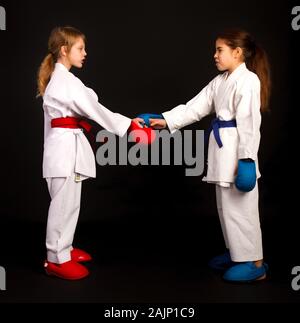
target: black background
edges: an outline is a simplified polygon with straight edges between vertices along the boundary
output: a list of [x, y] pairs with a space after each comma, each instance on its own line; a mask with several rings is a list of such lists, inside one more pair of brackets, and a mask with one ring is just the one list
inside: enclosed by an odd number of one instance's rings
[[[250, 31], [269, 54], [272, 76], [271, 112], [264, 114], [261, 130], [262, 136], [259, 154], [262, 177], [260, 181], [260, 210], [266, 259], [273, 270], [273, 282], [285, 282], [282, 300], [294, 301], [300, 297], [290, 289], [291, 267], [300, 264], [298, 249], [298, 211], [292, 208], [297, 191], [290, 183], [297, 185], [297, 169], [292, 148], [293, 129], [296, 124], [298, 59], [296, 48], [300, 33], [291, 29], [291, 9], [296, 4], [280, 1], [270, 4], [260, 1], [159, 1], [86, 1], [79, 3], [73, 1], [49, 2], [30, 1], [2, 3], [7, 13], [7, 31], [0, 31], [1, 47], [1, 90], [2, 138], [1, 179], [0, 264], [18, 276], [18, 268], [27, 268], [27, 274], [40, 273], [39, 267], [45, 254], [44, 237], [49, 199], [46, 184], [42, 177], [43, 125], [42, 100], [36, 98], [36, 75], [38, 67], [47, 52], [47, 41], [51, 29], [58, 25], [72, 25], [86, 34], [88, 58], [82, 70], [72, 70], [86, 85], [94, 89], [103, 106], [132, 118], [143, 112], [161, 113], [192, 98], [217, 74], [213, 61], [215, 35], [228, 27], [240, 27]], [[216, 211], [214, 186], [202, 182], [201, 177], [185, 177], [185, 166], [128, 166], [97, 166], [97, 178], [83, 182], [82, 207], [75, 241], [97, 254], [95, 263], [124, 264], [179, 268], [195, 268], [193, 277], [197, 281], [196, 268], [204, 266], [208, 258], [224, 248]], [[170, 291], [151, 295], [150, 301], [237, 301], [227, 290], [217, 296], [194, 298], [187, 291], [183, 299]], [[12, 287], [1, 295], [5, 301], [37, 301], [16, 291]], [[131, 298], [125, 293], [118, 298], [102, 296], [92, 300], [111, 301], [144, 301], [144, 296]], [[205, 129], [212, 117], [208, 117], [186, 129]], [[262, 300], [272, 302], [272, 292], [267, 292]], [[244, 301], [255, 300], [246, 291]], [[79, 301], [84, 300], [79, 296], [70, 300]], [[54, 295], [51, 301], [60, 299]], [[99, 295], [93, 290], [92, 295]]]

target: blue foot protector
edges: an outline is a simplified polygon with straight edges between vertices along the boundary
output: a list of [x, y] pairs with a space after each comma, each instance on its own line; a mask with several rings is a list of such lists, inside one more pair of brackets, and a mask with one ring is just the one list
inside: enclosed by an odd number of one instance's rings
[[219, 271], [224, 271], [234, 265], [234, 263], [231, 259], [229, 251], [224, 252], [226, 253], [217, 256], [213, 258], [209, 261], [208, 265], [211, 269]]
[[249, 262], [240, 263], [228, 269], [223, 276], [223, 279], [227, 281], [236, 282], [249, 282], [261, 279], [263, 279], [268, 269], [268, 265], [265, 263], [260, 267], [256, 267], [253, 261], [249, 261]]
[[145, 114], [141, 114], [136, 117], [138, 117], [144, 119], [145, 125], [148, 125], [146, 126], [150, 127], [150, 123], [149, 119], [164, 119], [164, 118], [162, 114], [158, 114], [144, 113]]

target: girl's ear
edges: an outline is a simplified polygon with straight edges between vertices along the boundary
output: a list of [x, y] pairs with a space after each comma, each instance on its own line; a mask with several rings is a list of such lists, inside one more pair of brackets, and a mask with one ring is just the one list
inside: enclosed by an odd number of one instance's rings
[[239, 58], [237, 59], [241, 58], [242, 54], [243, 56], [243, 51], [241, 47], [237, 47], [233, 50], [235, 51], [234, 56], [234, 58]]
[[65, 57], [66, 55], [67, 57], [67, 46], [61, 46], [60, 52], [61, 56]]

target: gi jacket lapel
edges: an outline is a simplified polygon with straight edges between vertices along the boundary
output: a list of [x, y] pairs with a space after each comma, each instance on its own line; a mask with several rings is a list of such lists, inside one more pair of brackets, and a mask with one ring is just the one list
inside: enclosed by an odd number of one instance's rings
[[[215, 101], [216, 103], [216, 107], [218, 107], [223, 106], [221, 105], [228, 101], [225, 99], [228, 98], [233, 86], [235, 82], [245, 70], [247, 70], [245, 63], [240, 64], [230, 75], [227, 70], [222, 76], [221, 81], [221, 82], [217, 90], [216, 95]], [[216, 108], [217, 112], [220, 109]]]

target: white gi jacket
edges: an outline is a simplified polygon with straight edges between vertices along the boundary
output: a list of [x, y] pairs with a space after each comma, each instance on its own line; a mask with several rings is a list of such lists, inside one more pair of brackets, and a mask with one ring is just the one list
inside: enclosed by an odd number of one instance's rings
[[91, 89], [87, 87], [62, 64], [56, 63], [53, 73], [45, 91], [43, 98], [44, 120], [45, 120], [44, 131], [43, 177], [65, 177], [70, 176], [74, 172], [82, 175], [82, 179], [96, 176], [96, 170], [94, 153], [86, 137], [81, 129], [57, 128], [51, 128], [51, 119], [70, 116], [71, 117], [85, 117], [95, 121], [104, 128], [109, 131], [120, 136], [125, 134], [131, 123], [131, 119], [117, 113], [113, 113], [98, 102], [98, 98], [95, 92]]
[[228, 186], [233, 183], [236, 175], [238, 159], [249, 158], [255, 160], [256, 164], [257, 177], [260, 177], [258, 166], [257, 156], [260, 140], [260, 126], [261, 122], [260, 105], [260, 81], [256, 74], [248, 70], [244, 62], [229, 75], [226, 72], [217, 76], [196, 96], [184, 105], [182, 104], [169, 111], [162, 113], [165, 119], [171, 132], [175, 132], [176, 130], [194, 122], [198, 121], [208, 114], [215, 112], [217, 117], [221, 120], [229, 120], [236, 119], [237, 127], [223, 128], [219, 129], [221, 139], [223, 147], [219, 148], [212, 131], [209, 139], [207, 176], [202, 179], [205, 181], [219, 184], [223, 186]]

